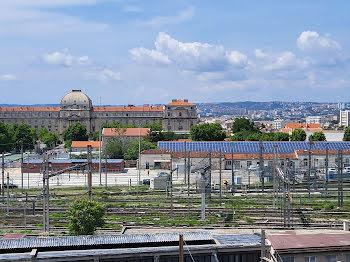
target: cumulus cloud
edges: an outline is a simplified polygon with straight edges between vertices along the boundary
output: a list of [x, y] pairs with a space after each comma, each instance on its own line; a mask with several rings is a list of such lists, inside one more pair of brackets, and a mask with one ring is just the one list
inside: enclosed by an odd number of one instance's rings
[[14, 75], [8, 74], [3, 74], [5, 75], [0, 75], [0, 81], [13, 81], [17, 79]]
[[303, 59], [298, 59], [294, 53], [289, 51], [287, 51], [280, 54], [275, 58], [273, 60], [270, 64], [267, 64], [264, 68], [264, 69], [269, 70], [285, 70], [289, 69], [290, 70], [292, 69], [303, 68], [307, 66], [307, 62], [302, 60]]
[[305, 31], [300, 34], [300, 35], [297, 40], [297, 45], [300, 49], [304, 51], [312, 50], [332, 50], [339, 51], [342, 49], [341, 45], [337, 42], [331, 39], [329, 35], [321, 36], [316, 32], [314, 31]]
[[97, 79], [102, 82], [113, 81], [117, 81], [121, 80], [121, 73], [119, 72], [108, 69], [106, 69], [96, 72], [90, 73], [90, 77], [91, 76]]
[[185, 70], [201, 72], [220, 71], [243, 68], [247, 65], [248, 61], [247, 56], [235, 50], [231, 51], [225, 50], [224, 46], [211, 45], [206, 43], [194, 42], [182, 42], [175, 39], [166, 33], [160, 32], [155, 42], [155, 50], [147, 49], [143, 47], [131, 49], [130, 53], [133, 59], [141, 63], [145, 62], [149, 63], [173, 65], [182, 70]]
[[64, 50], [63, 52], [58, 51], [51, 53], [44, 54], [42, 57], [43, 62], [49, 65], [55, 65], [67, 67], [81, 66], [85, 66], [89, 64], [90, 62], [88, 56], [84, 56], [76, 57], [71, 54], [70, 54], [68, 50]]
[[195, 12], [195, 6], [191, 6], [179, 12], [179, 13], [173, 16], [159, 16], [155, 17], [148, 21], [144, 21], [140, 23], [141, 25], [148, 26], [161, 26], [169, 24], [176, 24], [184, 22], [191, 19], [194, 16]]

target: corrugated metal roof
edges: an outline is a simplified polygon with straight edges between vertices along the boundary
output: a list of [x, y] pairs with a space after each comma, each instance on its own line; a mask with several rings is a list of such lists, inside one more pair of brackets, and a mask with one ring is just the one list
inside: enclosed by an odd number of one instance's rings
[[257, 235], [253, 234], [243, 234], [241, 235], [214, 235], [213, 237], [217, 240], [218, 240], [220, 244], [251, 244], [253, 243], [260, 244], [261, 240], [261, 237]]
[[[122, 235], [103, 235], [81, 236], [54, 237], [40, 238], [33, 238], [11, 239], [0, 240], [0, 250], [17, 249], [25, 249], [59, 247], [88, 246], [110, 245], [139, 244], [173, 242], [179, 241], [179, 233], [160, 233], [156, 234], [144, 234]], [[208, 232], [184, 232], [183, 235], [185, 241], [208, 241], [213, 240], [212, 235]]]

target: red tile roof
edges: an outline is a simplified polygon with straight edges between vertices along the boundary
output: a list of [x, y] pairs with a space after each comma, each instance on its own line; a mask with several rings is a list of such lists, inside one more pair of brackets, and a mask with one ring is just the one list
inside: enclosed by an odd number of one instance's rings
[[165, 106], [194, 106], [194, 104], [188, 102], [180, 99], [176, 100], [174, 100], [170, 103]]
[[93, 111], [100, 112], [117, 112], [115, 111], [127, 112], [131, 111], [136, 112], [163, 112], [164, 110], [162, 106], [152, 106], [144, 107], [146, 106], [140, 107], [135, 106], [131, 105], [128, 105], [130, 106], [116, 107], [93, 107]]
[[60, 107], [0, 107], [0, 111], [11, 112], [56, 112], [60, 110]]
[[303, 123], [286, 123], [285, 127], [288, 128], [296, 129], [301, 128], [299, 129], [308, 128], [321, 128], [321, 125], [319, 124], [315, 124], [309, 123], [311, 124]]
[[25, 236], [25, 234], [7, 234], [3, 236], [2, 239], [17, 239], [24, 238]]
[[[315, 155], [324, 155], [326, 154], [326, 150], [312, 150], [312, 154]], [[306, 155], [308, 154], [308, 150], [295, 150], [296, 154], [301, 155]], [[338, 150], [328, 150], [328, 154], [331, 155], [336, 155], [338, 154]], [[343, 155], [350, 155], [350, 150], [343, 150]]]
[[[98, 148], [99, 146], [99, 141], [72, 141], [72, 143], [71, 147], [74, 148], [85, 148], [89, 145], [91, 145], [93, 149], [94, 148]], [[103, 146], [101, 141], [101, 147]]]
[[122, 128], [118, 129], [114, 128], [103, 128], [103, 130], [102, 132], [104, 136], [118, 136], [122, 135], [127, 136], [137, 136], [141, 135], [141, 137], [142, 137], [146, 136], [149, 132], [150, 128]]
[[[233, 155], [234, 160], [243, 160], [258, 159], [260, 158], [259, 153], [234, 153], [234, 157]], [[285, 158], [293, 159], [297, 159], [297, 157], [295, 153], [280, 153], [279, 155], [279, 159], [287, 159]], [[263, 154], [263, 159], [266, 160], [273, 160], [273, 156], [275, 156], [271, 153], [267, 153]], [[225, 158], [226, 160], [230, 160], [232, 159], [232, 155], [230, 154], [225, 154]]]
[[302, 249], [306, 249], [311, 252], [311, 248], [316, 248], [339, 247], [350, 247], [350, 232], [342, 233], [314, 233], [296, 234], [295, 232], [285, 233], [281, 233], [275, 233], [277, 234], [271, 233], [267, 234], [267, 238], [271, 243], [274, 249], [281, 250]]

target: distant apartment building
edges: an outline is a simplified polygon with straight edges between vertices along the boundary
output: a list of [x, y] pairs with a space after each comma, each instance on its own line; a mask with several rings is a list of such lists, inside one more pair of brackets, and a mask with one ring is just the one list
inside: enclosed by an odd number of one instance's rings
[[320, 116], [308, 116], [306, 119], [306, 123], [309, 124], [318, 124], [322, 125], [325, 121], [324, 117]]
[[285, 121], [281, 119], [277, 119], [273, 121], [272, 124], [272, 129], [275, 130], [280, 130], [285, 127]]
[[350, 111], [348, 110], [344, 110], [346, 111], [340, 111], [339, 118], [339, 126], [341, 126], [348, 127], [350, 122]]

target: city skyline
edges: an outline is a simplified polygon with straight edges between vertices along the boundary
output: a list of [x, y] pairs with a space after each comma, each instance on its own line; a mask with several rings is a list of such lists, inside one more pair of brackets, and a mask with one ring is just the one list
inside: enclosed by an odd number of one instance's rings
[[65, 0], [50, 2], [39, 0], [14, 1], [4, 0], [0, 8], [0, 38], [1, 42], [0, 59], [0, 104], [56, 104], [63, 94], [73, 89], [81, 89], [96, 102], [102, 96], [102, 104], [114, 105], [127, 104], [166, 104], [173, 98], [187, 98], [192, 102], [283, 101], [343, 102], [350, 101], [349, 86], [349, 50], [350, 40], [348, 34], [349, 19], [346, 12], [350, 4], [344, 0], [333, 3], [322, 1], [296, 1], [285, 3], [267, 1], [262, 4], [258, 1], [225, 1], [214, 4], [208, 1], [165, 1], [161, 3], [155, 1], [99, 0]]

